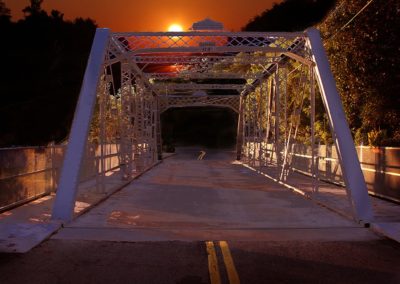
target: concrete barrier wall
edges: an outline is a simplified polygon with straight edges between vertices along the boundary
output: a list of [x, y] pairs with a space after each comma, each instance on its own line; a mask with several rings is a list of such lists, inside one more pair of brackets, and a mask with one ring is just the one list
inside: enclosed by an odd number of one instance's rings
[[357, 147], [357, 151], [364, 175], [368, 189], [374, 194], [384, 197], [389, 197], [398, 201], [400, 201], [400, 148], [396, 147], [369, 147], [361, 146]]
[[64, 154], [64, 146], [51, 146], [49, 147], [35, 147], [13, 148], [0, 149], [0, 210], [4, 210], [10, 206], [18, 205], [18, 204], [53, 192], [57, 186], [57, 182]]
[[[28, 147], [8, 148], [0, 149], [0, 211], [8, 210], [6, 209], [51, 193], [56, 191], [66, 146], [55, 145], [46, 147]], [[84, 159], [80, 175], [80, 181], [86, 181], [98, 176], [101, 171], [100, 159], [101, 151], [99, 146], [89, 144]], [[104, 146], [104, 173], [119, 167], [120, 163], [118, 146], [114, 144], [108, 144]]]
[[[368, 189], [370, 193], [378, 196], [400, 201], [400, 148], [390, 147], [378, 147], [358, 146], [356, 148]], [[318, 171], [319, 177], [335, 183], [344, 184], [337, 154], [336, 147], [321, 145], [318, 150]], [[293, 160], [293, 167], [301, 171], [305, 171], [311, 174], [311, 148], [303, 145], [296, 145], [295, 156]]]
[[[315, 149], [316, 160], [315, 160], [318, 165], [318, 177], [321, 179], [340, 184], [344, 184], [341, 170], [337, 152], [335, 147], [331, 145], [320, 145], [316, 151]], [[293, 156], [292, 167], [300, 171], [311, 173], [311, 148], [312, 147], [298, 144], [294, 146], [295, 155]]]
[[[400, 148], [390, 147], [376, 147], [358, 146], [356, 148], [364, 175], [368, 190], [372, 194], [394, 200], [400, 202]], [[316, 158], [318, 165], [318, 175], [320, 179], [339, 184], [344, 185], [343, 179], [338, 156], [336, 149], [333, 145], [321, 145], [315, 150]], [[311, 147], [300, 144], [294, 145], [294, 154], [292, 157], [292, 167], [298, 171], [307, 174], [311, 174]], [[248, 144], [250, 151], [248, 152], [254, 153], [256, 161], [258, 158], [259, 143], [254, 143], [250, 142]], [[268, 152], [272, 153], [272, 144], [265, 147]], [[256, 151], [252, 150], [255, 145]], [[252, 154], [248, 158], [253, 158]]]

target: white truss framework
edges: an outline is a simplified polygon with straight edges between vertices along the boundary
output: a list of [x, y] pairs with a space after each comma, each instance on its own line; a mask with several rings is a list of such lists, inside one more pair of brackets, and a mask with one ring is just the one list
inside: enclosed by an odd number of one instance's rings
[[[104, 181], [106, 171], [105, 160], [107, 156], [104, 145], [115, 145], [119, 159], [118, 169], [122, 179], [128, 180], [155, 164], [161, 157], [162, 146], [160, 114], [170, 108], [194, 106], [210, 106], [227, 107], [238, 113], [237, 157], [250, 165], [260, 167], [273, 163], [279, 172], [278, 180], [285, 180], [291, 172], [294, 148], [299, 131], [301, 115], [307, 101], [310, 115], [309, 140], [312, 150], [311, 177], [317, 181], [315, 146], [315, 96], [320, 95], [331, 127], [333, 140], [339, 153], [340, 163], [355, 217], [359, 221], [368, 222], [372, 215], [364, 180], [344, 113], [318, 32], [314, 29], [296, 33], [246, 32], [178, 32], [156, 33], [112, 33], [107, 29], [97, 29], [74, 119], [53, 212], [53, 218], [67, 222], [72, 220], [76, 194], [82, 169], [82, 161], [89, 141], [97, 141], [100, 152], [97, 168], [100, 182]], [[313, 190], [318, 191], [317, 183]]]

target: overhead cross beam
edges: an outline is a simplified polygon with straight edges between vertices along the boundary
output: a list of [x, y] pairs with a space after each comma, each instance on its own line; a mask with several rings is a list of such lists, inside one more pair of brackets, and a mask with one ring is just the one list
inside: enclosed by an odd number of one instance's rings
[[243, 85], [235, 84], [206, 84], [186, 83], [156, 83], [152, 85], [152, 88], [158, 92], [159, 92], [167, 90], [171, 91], [171, 90], [175, 91], [184, 90], [241, 90], [243, 87]]

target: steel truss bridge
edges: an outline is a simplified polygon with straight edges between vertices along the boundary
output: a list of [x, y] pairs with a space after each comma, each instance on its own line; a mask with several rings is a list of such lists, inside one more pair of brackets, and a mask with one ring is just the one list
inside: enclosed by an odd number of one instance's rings
[[[372, 216], [367, 190], [350, 132], [319, 33], [316, 29], [312, 28], [302, 32], [291, 33], [206, 31], [153, 33], [113, 33], [107, 29], [98, 29], [95, 36], [72, 126], [53, 211], [53, 218], [66, 222], [72, 219], [77, 189], [84, 176], [89, 172], [100, 186], [110, 171], [117, 171], [123, 181], [128, 181], [157, 163], [162, 157], [161, 114], [169, 108], [200, 106], [228, 107], [238, 114], [237, 137], [237, 159], [254, 168], [269, 167], [274, 169], [276, 180], [284, 181], [292, 174], [298, 144], [307, 145], [310, 161], [308, 174], [315, 180], [313, 191], [318, 192], [318, 159], [317, 146], [322, 142], [317, 133], [321, 125], [316, 123], [316, 119], [325, 119], [330, 138], [337, 151], [339, 163], [355, 220], [368, 223]], [[115, 156], [119, 158], [116, 163], [109, 160]]]

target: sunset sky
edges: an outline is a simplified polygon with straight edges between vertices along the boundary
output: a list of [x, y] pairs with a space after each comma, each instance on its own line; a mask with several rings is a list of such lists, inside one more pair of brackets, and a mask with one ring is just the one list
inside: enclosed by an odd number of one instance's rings
[[[49, 12], [53, 9], [58, 10], [65, 14], [65, 19], [73, 19], [77, 17], [90, 18], [95, 19], [100, 27], [108, 27], [115, 31], [166, 31], [171, 24], [178, 24], [182, 25], [184, 29], [188, 29], [192, 23], [203, 19], [209, 17], [214, 20], [223, 22], [226, 30], [239, 31], [248, 21], [265, 10], [272, 7], [273, 3], [281, 2], [281, 0], [200, 0], [196, 1], [190, 0], [142, 0], [138, 1], [132, 0], [45, 0], [42, 7]], [[21, 10], [28, 5], [30, 1], [26, 0], [5, 0], [6, 5], [12, 10], [14, 20], [21, 18], [23, 14]]]

